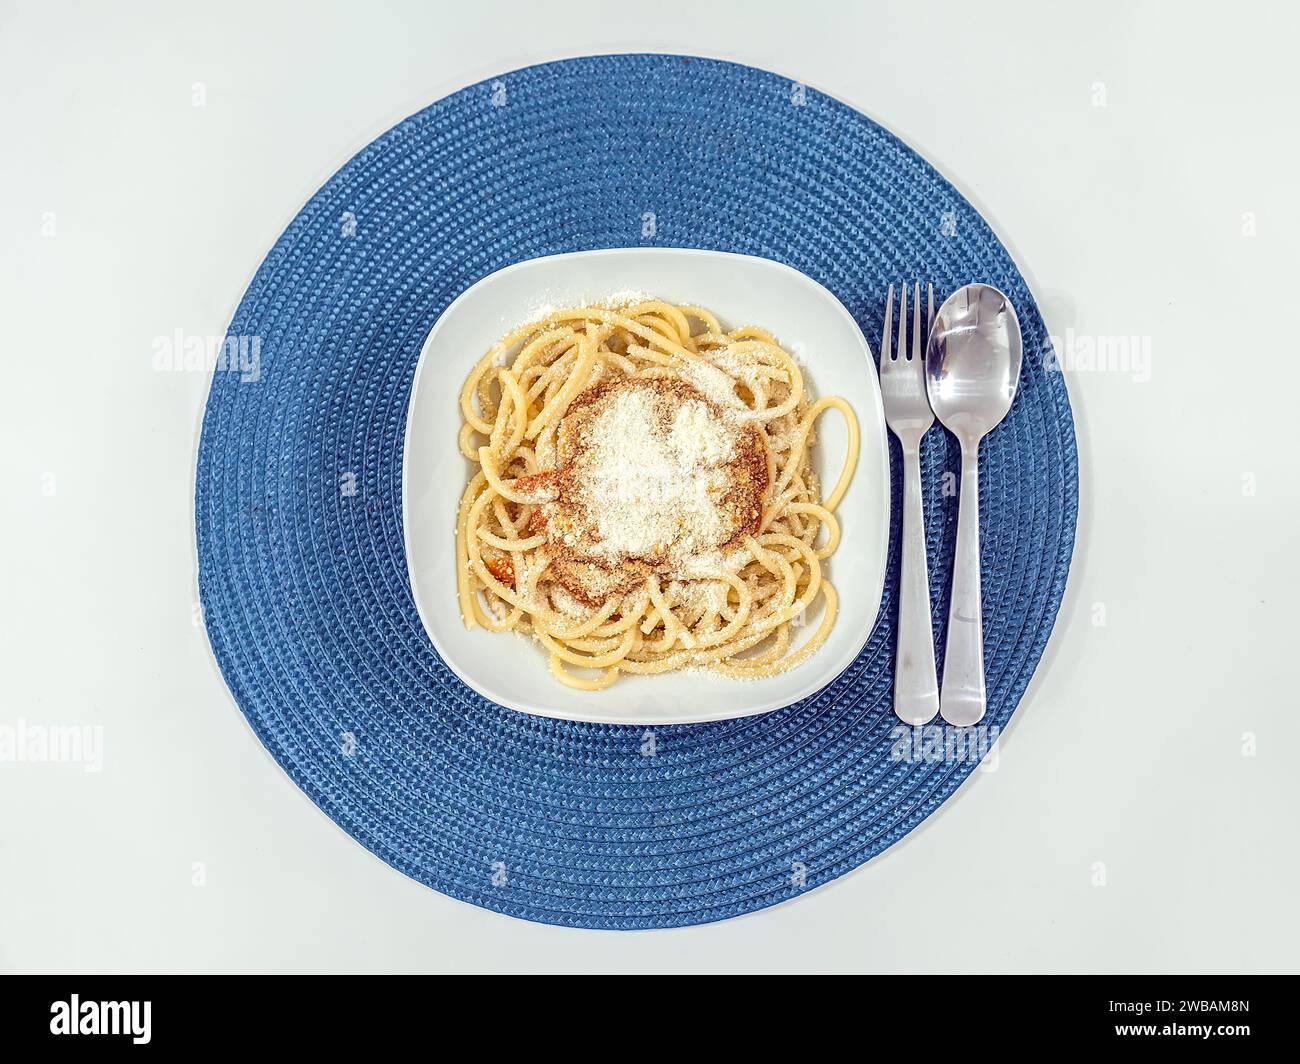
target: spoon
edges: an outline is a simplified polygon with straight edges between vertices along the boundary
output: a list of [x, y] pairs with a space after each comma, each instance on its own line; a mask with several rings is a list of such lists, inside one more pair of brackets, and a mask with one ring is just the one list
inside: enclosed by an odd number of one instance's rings
[[957, 438], [963, 453], [957, 536], [945, 657], [940, 694], [940, 712], [945, 721], [959, 727], [974, 725], [984, 717], [987, 703], [983, 663], [979, 514], [979, 442], [1005, 417], [1015, 396], [1022, 360], [1022, 336], [1015, 309], [1003, 293], [985, 284], [969, 284], [957, 290], [939, 307], [929, 338], [926, 360], [926, 381], [929, 402], [938, 420]]

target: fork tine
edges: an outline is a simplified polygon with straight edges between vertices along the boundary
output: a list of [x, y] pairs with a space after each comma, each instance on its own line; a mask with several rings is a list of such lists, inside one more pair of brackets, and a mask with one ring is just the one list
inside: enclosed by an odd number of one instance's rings
[[927, 345], [929, 341], [929, 336], [933, 328], [933, 323], [935, 314], [934, 307], [934, 294], [933, 283], [927, 285], [928, 291], [928, 316], [926, 336]]
[[893, 285], [891, 284], [888, 290], [883, 332], [880, 354], [880, 358], [882, 365], [892, 359], [891, 342], [891, 334], [893, 295]]
[[900, 286], [900, 297], [899, 318], [897, 339], [898, 359], [906, 359], [908, 351], [907, 344], [907, 287], [905, 283]]
[[919, 282], [914, 286], [913, 313], [912, 349], [912, 358], [919, 362], [922, 358], [921, 335], [922, 322], [921, 303], [921, 294]]

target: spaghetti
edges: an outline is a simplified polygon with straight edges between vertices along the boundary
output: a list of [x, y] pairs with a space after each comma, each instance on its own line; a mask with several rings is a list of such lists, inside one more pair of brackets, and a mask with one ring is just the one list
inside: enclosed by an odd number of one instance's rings
[[[703, 308], [641, 299], [558, 311], [512, 331], [480, 358], [461, 391], [460, 451], [477, 467], [461, 499], [456, 526], [458, 597], [465, 626], [532, 634], [549, 653], [552, 673], [565, 684], [590, 691], [610, 686], [621, 674], [654, 674], [682, 668], [707, 668], [731, 677], [758, 678], [780, 673], [806, 659], [824, 643], [835, 621], [838, 599], [822, 568], [841, 538], [834, 512], [856, 469], [860, 437], [853, 409], [839, 396], [810, 400], [798, 365], [770, 334], [753, 326], [727, 331]], [[848, 455], [839, 479], [825, 499], [810, 459], [818, 416], [834, 407], [848, 426]], [[817, 629], [798, 646], [795, 632], [820, 596], [825, 606]]]

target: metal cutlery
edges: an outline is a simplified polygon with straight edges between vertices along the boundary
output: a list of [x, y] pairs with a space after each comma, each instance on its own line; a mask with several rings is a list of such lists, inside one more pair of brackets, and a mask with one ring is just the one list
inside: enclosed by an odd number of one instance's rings
[[1011, 406], [1016, 392], [1022, 361], [1022, 336], [1015, 309], [1005, 295], [989, 285], [971, 284], [957, 290], [943, 302], [931, 326], [925, 362], [927, 392], [931, 409], [961, 445], [962, 463], [957, 538], [940, 706], [944, 720], [959, 727], [974, 725], [984, 717], [987, 703], [983, 661], [980, 554], [979, 449], [980, 440], [1004, 418]]
[[[890, 345], [894, 290], [890, 285], [880, 353], [879, 377], [886, 423], [901, 443], [904, 477], [899, 625], [895, 673], [894, 711], [899, 718], [910, 725], [926, 724], [939, 712], [940, 702], [936, 673], [925, 541], [919, 458], [920, 441], [935, 420], [926, 391], [925, 362], [921, 334], [920, 284], [914, 286], [913, 323], [910, 351], [907, 342], [907, 285], [901, 285], [896, 353]], [[928, 290], [927, 333], [934, 316], [933, 285]]]

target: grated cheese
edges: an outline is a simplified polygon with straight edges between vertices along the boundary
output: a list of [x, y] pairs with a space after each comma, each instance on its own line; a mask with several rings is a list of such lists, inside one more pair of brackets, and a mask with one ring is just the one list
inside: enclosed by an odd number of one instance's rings
[[614, 563], [624, 558], [671, 555], [684, 559], [711, 549], [730, 534], [721, 500], [729, 482], [723, 465], [736, 455], [736, 429], [722, 420], [700, 399], [673, 400], [652, 388], [636, 387], [619, 390], [607, 407], [595, 415], [587, 426], [582, 454], [573, 468], [595, 519], [596, 553]]

